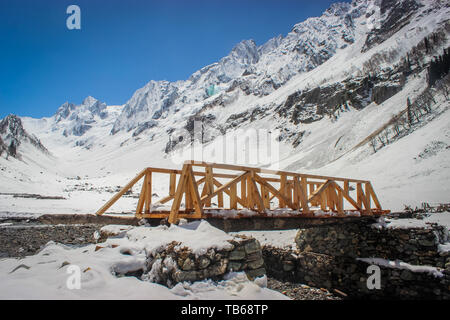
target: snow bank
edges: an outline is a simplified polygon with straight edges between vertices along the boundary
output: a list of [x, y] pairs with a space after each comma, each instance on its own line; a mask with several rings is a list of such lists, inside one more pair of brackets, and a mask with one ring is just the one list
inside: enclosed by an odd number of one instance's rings
[[[193, 299], [288, 299], [284, 295], [266, 288], [264, 279], [250, 281], [244, 273], [231, 273], [225, 280], [218, 282], [208, 280], [191, 283], [180, 283], [171, 289], [161, 285], [140, 280], [134, 277], [122, 276], [128, 273], [144, 268], [146, 261], [146, 250], [151, 250], [176, 240], [198, 252], [202, 252], [205, 248], [213, 246], [219, 247], [226, 246], [232, 237], [204, 222], [186, 224], [181, 227], [138, 227], [130, 229], [120, 238], [110, 238], [104, 243], [75, 248], [50, 242], [37, 254], [20, 260], [9, 258], [0, 260], [0, 299]], [[69, 289], [70, 277], [75, 274], [77, 269], [81, 280], [79, 289]], [[124, 231], [118, 226], [107, 226], [110, 231]]]

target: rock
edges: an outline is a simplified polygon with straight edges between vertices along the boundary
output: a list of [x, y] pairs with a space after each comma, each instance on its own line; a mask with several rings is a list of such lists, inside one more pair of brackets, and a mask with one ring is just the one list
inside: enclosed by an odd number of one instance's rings
[[243, 265], [239, 262], [234, 261], [230, 261], [228, 265], [228, 270], [231, 271], [240, 271], [242, 266]]
[[414, 279], [413, 273], [411, 271], [407, 270], [403, 270], [400, 275], [400, 278], [403, 280], [409, 281]]
[[250, 270], [246, 272], [247, 276], [252, 280], [258, 277], [264, 276], [266, 273], [266, 272], [265, 268], [257, 268], [259, 269]]
[[256, 240], [249, 242], [244, 246], [246, 254], [251, 254], [257, 252], [259, 252], [261, 249], [259, 242]]
[[185, 271], [189, 271], [193, 269], [194, 269], [195, 266], [195, 262], [191, 259], [190, 258], [186, 258], [183, 263], [182, 266], [182, 270]]
[[261, 257], [260, 259], [255, 261], [251, 261], [247, 263], [248, 268], [252, 269], [256, 269], [264, 265], [264, 261]]
[[203, 256], [199, 258], [199, 260], [198, 264], [200, 269], [204, 269], [208, 267], [210, 265], [211, 261], [207, 257]]
[[234, 249], [234, 250], [230, 252], [229, 259], [232, 260], [241, 260], [245, 258], [246, 256], [246, 254], [244, 248], [240, 247], [238, 247]]

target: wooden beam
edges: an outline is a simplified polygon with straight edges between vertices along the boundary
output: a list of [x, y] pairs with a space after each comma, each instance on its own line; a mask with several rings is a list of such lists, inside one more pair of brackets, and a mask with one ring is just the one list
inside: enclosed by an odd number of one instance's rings
[[283, 195], [274, 187], [264, 180], [265, 179], [261, 177], [255, 173], [254, 175], [254, 179], [259, 183], [262, 185], [266, 186], [272, 194], [274, 194], [277, 198], [282, 200], [291, 208], [295, 210], [290, 200], [288, 199]]
[[[318, 197], [321, 195], [332, 182], [332, 180], [327, 180], [326, 182], [322, 184], [319, 188], [315, 189], [313, 193], [310, 196], [308, 200], [308, 202], [310, 202], [317, 198], [317, 199], [319, 199]], [[321, 204], [323, 201], [323, 200], [319, 200]]]
[[147, 186], [148, 174], [145, 174], [144, 180], [142, 184], [140, 195], [138, 203], [136, 210], [136, 214], [140, 214], [142, 213], [145, 201]]
[[169, 216], [168, 222], [172, 224], [177, 222], [177, 217], [181, 202], [184, 191], [186, 186], [188, 171], [189, 165], [184, 164], [186, 165], [183, 165], [183, 169], [180, 177], [179, 180], [174, 199]]
[[285, 208], [286, 206], [286, 201], [283, 199], [287, 198], [286, 195], [287, 194], [286, 189], [286, 179], [287, 179], [286, 175], [281, 175], [280, 191], [279, 189], [279, 191], [281, 195], [283, 195], [284, 196], [280, 199], [279, 206], [281, 208]]
[[362, 210], [360, 206], [358, 205], [356, 201], [347, 194], [344, 191], [340, 186], [336, 184], [335, 186], [337, 190], [342, 192], [343, 197], [357, 210], [360, 211]]
[[230, 209], [237, 209], [237, 183], [230, 185]]
[[116, 194], [104, 205], [96, 212], [97, 215], [101, 215], [107, 210], [124, 194], [135, 184], [146, 174], [147, 170], [148, 169], [144, 169], [134, 178], [126, 185]]
[[184, 162], [190, 164], [194, 166], [200, 166], [204, 167], [206, 166], [210, 166], [217, 169], [222, 169], [240, 171], [252, 171], [256, 173], [278, 175], [293, 176], [304, 177], [314, 179], [325, 180], [344, 181], [348, 180], [353, 182], [357, 182], [364, 183], [370, 181], [364, 180], [352, 179], [346, 178], [321, 176], [317, 175], [303, 174], [285, 171], [274, 170], [268, 169], [251, 167], [234, 165], [214, 163], [203, 162], [190, 160]]
[[[220, 204], [220, 197], [222, 197], [222, 205], [218, 207], [223, 207], [223, 193], [226, 193], [230, 198], [231, 194], [230, 191], [225, 189], [223, 192], [220, 192], [218, 193], [219, 201]], [[240, 197], [236, 196], [236, 201], [244, 207], [246, 207], [245, 203]], [[213, 179], [213, 182], [215, 186], [220, 187], [223, 185], [218, 181], [215, 179]], [[242, 181], [245, 180], [244, 178]]]
[[188, 175], [189, 175], [187, 179], [189, 186], [193, 204], [195, 210], [195, 214], [192, 218], [202, 218], [203, 214], [203, 208], [198, 190], [198, 185], [195, 179], [195, 177], [193, 173], [192, 167], [188, 167]]
[[371, 195], [376, 207], [378, 210], [382, 210], [382, 208], [376, 194], [375, 193], [371, 184], [370, 182], [369, 184], [369, 191], [370, 195]]
[[173, 196], [175, 195], [176, 187], [176, 174], [174, 173], [170, 173], [170, 177], [169, 192], [169, 196]]
[[208, 199], [210, 199], [218, 194], [218, 193], [223, 191], [233, 185], [237, 183], [247, 176], [249, 173], [250, 172], [245, 172], [227, 183], [223, 185], [214, 191], [213, 193], [205, 195], [201, 198], [202, 203], [206, 203], [204, 202]]
[[252, 185], [253, 194], [256, 206], [257, 206], [259, 212], [264, 212], [264, 204], [261, 196], [258, 189], [257, 184], [256, 186], [254, 174], [253, 172], [251, 176], [250, 182]]
[[153, 172], [149, 171], [146, 176], [147, 180], [146, 182], [147, 186], [146, 187], [145, 206], [145, 213], [149, 213], [151, 204], [152, 194], [152, 173]]

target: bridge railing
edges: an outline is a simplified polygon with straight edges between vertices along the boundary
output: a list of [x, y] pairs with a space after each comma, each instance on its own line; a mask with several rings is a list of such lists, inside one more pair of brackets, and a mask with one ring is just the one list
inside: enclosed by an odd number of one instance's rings
[[[219, 210], [251, 210], [261, 216], [275, 216], [282, 212], [284, 216], [307, 217], [324, 217], [328, 216], [343, 217], [354, 214], [365, 215], [377, 215], [384, 214], [390, 211], [383, 210], [370, 181], [345, 178], [304, 174], [292, 172], [223, 164], [190, 161], [186, 161], [181, 170], [176, 170], [150, 167], [143, 170], [97, 211], [98, 215], [104, 214], [115, 202], [139, 181], [143, 181], [136, 212], [137, 218], [168, 218], [169, 223], [174, 223], [180, 218], [204, 218]], [[154, 174], [163, 174], [168, 175], [168, 194], [156, 203], [152, 203], [152, 178]], [[153, 209], [171, 203], [170, 210]]]

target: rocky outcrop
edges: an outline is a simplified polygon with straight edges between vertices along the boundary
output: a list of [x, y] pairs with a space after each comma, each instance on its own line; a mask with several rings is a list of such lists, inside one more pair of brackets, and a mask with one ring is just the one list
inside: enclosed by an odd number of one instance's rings
[[21, 158], [21, 148], [20, 146], [24, 143], [28, 143], [42, 152], [47, 153], [49, 152], [43, 145], [37, 137], [28, 133], [23, 127], [21, 119], [15, 115], [11, 114], [0, 121], [0, 155], [4, 152], [9, 156], [16, 158]]
[[409, 23], [414, 13], [419, 9], [420, 5], [414, 0], [404, 0], [400, 1], [396, 0], [381, 0], [380, 13], [382, 19], [379, 28], [375, 28], [368, 34], [364, 45], [361, 52], [365, 52], [388, 39], [394, 34]]

